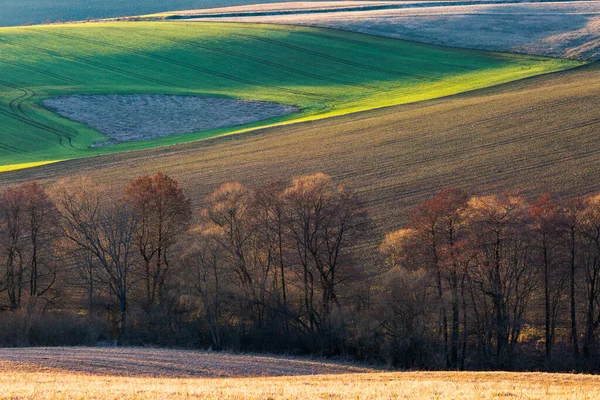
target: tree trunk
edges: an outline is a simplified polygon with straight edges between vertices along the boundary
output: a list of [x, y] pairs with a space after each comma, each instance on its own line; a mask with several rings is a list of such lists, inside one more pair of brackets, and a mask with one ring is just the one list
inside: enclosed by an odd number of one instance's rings
[[127, 301], [125, 295], [121, 295], [120, 300], [120, 324], [118, 338], [118, 345], [122, 347], [125, 343], [125, 339], [127, 332]]
[[571, 244], [570, 271], [570, 311], [571, 327], [570, 331], [573, 349], [573, 355], [575, 359], [579, 359], [579, 351], [577, 327], [576, 318], [576, 295], [575, 290], [576, 268], [575, 229], [571, 228], [570, 236]]
[[548, 253], [547, 248], [546, 239], [544, 236], [543, 241], [543, 251], [544, 273], [544, 284], [545, 306], [545, 350], [546, 362], [548, 363], [551, 361], [552, 345], [553, 338], [551, 334], [551, 327], [552, 323], [551, 318], [550, 294], [549, 267]]
[[458, 293], [458, 278], [456, 272], [452, 271], [451, 279], [452, 281], [452, 322], [450, 354], [450, 366], [452, 369], [456, 369], [458, 365], [458, 358], [459, 336], [459, 316]]

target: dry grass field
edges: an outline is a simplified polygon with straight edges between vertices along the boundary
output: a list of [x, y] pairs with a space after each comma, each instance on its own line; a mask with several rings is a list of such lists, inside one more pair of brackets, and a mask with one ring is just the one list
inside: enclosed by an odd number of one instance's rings
[[292, 359], [255, 356], [242, 356], [185, 351], [138, 349], [52, 348], [48, 349], [5, 349], [0, 352], [0, 399], [175, 399], [422, 399], [459, 399], [463, 400], [504, 398], [523, 399], [600, 399], [600, 377], [587, 375], [490, 372], [380, 372], [341, 364], [327, 363], [303, 359]]
[[385, 231], [394, 229], [405, 222], [409, 208], [445, 186], [463, 187], [477, 193], [520, 190], [530, 197], [548, 191], [565, 198], [600, 191], [600, 140], [600, 64], [579, 69], [531, 79], [453, 97], [355, 114], [324, 120], [262, 130], [252, 133], [144, 151], [64, 162], [37, 168], [0, 174], [0, 186], [34, 179], [48, 184], [67, 178], [87, 176], [120, 192], [129, 180], [143, 174], [164, 171], [180, 181], [196, 207], [201, 205], [204, 198], [220, 184], [230, 181], [237, 181], [256, 186], [269, 179], [284, 178], [321, 171], [359, 190], [377, 225]]

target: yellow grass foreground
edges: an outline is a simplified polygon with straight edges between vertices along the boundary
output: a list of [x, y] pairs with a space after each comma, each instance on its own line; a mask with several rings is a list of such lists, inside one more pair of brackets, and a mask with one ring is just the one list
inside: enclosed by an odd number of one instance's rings
[[423, 372], [363, 373], [357, 374], [243, 378], [163, 378], [108, 376], [78, 373], [9, 363], [1, 367], [0, 384], [0, 399], [206, 399], [410, 399], [459, 399], [463, 400], [504, 398], [521, 399], [600, 399], [600, 377], [587, 375], [487, 372], [479, 373]]

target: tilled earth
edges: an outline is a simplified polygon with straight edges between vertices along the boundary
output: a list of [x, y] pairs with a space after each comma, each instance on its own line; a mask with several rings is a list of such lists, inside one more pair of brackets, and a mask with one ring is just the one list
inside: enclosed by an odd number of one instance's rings
[[[174, 14], [190, 19], [223, 21], [288, 24], [342, 29], [357, 32], [447, 46], [589, 60], [600, 60], [600, 1], [579, 1], [549, 2], [545, 1], [493, 3], [484, 1], [450, 1], [442, 2], [428, 1], [406, 2], [401, 5], [385, 3], [374, 3], [374, 9], [360, 9], [357, 5], [353, 11], [347, 11], [354, 3], [349, 1], [345, 10], [341, 5], [335, 8], [322, 3], [328, 12], [314, 12], [317, 2], [305, 7], [305, 13], [301, 12], [302, 3], [289, 3], [297, 5], [290, 14], [288, 10], [281, 10], [272, 5], [261, 5], [204, 10], [196, 13], [178, 12]], [[242, 15], [255, 11], [247, 16]]]
[[[38, 348], [0, 349], [0, 365], [16, 367], [27, 366], [36, 370], [61, 370], [99, 375], [183, 378], [194, 377], [238, 377], [311, 375], [320, 374], [339, 374], [373, 372], [372, 369], [345, 364], [300, 358], [248, 355], [181, 350], [138, 348], [120, 348], [58, 347], [56, 348]], [[0, 373], [4, 370], [0, 366]]]

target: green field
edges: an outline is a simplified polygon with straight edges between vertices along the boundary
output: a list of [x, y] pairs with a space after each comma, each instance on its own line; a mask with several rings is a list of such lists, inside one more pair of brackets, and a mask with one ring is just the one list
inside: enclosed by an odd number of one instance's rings
[[[333, 30], [265, 25], [206, 23], [125, 22], [0, 28], [0, 171], [24, 168], [54, 161], [160, 146], [238, 132], [258, 127], [333, 116], [363, 110], [439, 97], [578, 66], [579, 62], [438, 47]], [[302, 107], [301, 113], [239, 127], [220, 129], [141, 142], [89, 148], [94, 142], [106, 140], [99, 132], [56, 115], [41, 104], [41, 100], [52, 96], [70, 94], [111, 94], [152, 93], [219, 96], [252, 100], [268, 100]]]

